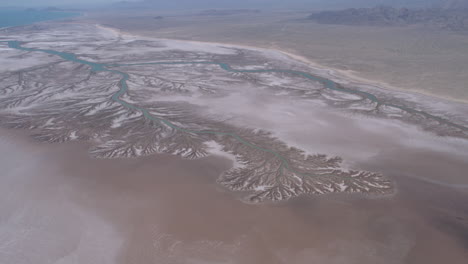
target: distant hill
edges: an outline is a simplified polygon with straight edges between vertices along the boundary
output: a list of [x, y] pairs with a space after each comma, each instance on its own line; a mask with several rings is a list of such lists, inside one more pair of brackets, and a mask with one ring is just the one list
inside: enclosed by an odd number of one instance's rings
[[444, 5], [443, 7], [449, 9], [457, 9], [459, 8], [466, 9], [464, 8], [468, 9], [468, 0], [447, 0]]
[[155, 0], [127, 1], [126, 0], [113, 3], [111, 7], [123, 9], [140, 9], [179, 10], [230, 9], [259, 9], [263, 10], [274, 9], [298, 9], [302, 10], [307, 9], [309, 10], [340, 9], [352, 7], [370, 7], [379, 4], [390, 5], [398, 7], [404, 6], [413, 7], [428, 7], [441, 6], [445, 0], [287, 0], [289, 1], [281, 0], [211, 0], [175, 0], [167, 1]]
[[60, 8], [54, 7], [49, 7], [42, 9], [45, 11], [63, 11], [65, 10]]
[[180, 10], [193, 10], [216, 9], [261, 9], [263, 10], [274, 9], [327, 10], [335, 10], [347, 8], [368, 8], [377, 5], [387, 5], [395, 7], [424, 8], [450, 8], [448, 7], [458, 8], [461, 6], [467, 6], [468, 0], [286, 0], [203, 0], [174, 0], [168, 1], [156, 0], [124, 1], [113, 3], [114, 8], [148, 9], [171, 10], [179, 9]]
[[353, 8], [337, 11], [325, 11], [312, 14], [308, 18], [319, 23], [328, 24], [359, 25], [386, 26], [399, 26], [415, 24], [423, 24], [445, 29], [449, 29], [455, 31], [468, 31], [468, 9], [446, 9], [438, 8], [418, 9], [396, 8], [385, 6], [380, 6], [373, 8]]
[[256, 9], [208, 9], [210, 10], [205, 10], [200, 12], [199, 15], [203, 15], [210, 16], [208, 15], [217, 16], [233, 15], [240, 14], [253, 14], [260, 13], [260, 10]]

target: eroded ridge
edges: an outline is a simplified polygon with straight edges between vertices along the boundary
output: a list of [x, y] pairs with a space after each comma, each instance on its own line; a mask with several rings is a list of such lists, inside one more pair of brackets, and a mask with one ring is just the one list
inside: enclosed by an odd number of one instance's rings
[[[206, 102], [213, 102], [240, 89], [258, 89], [268, 93], [273, 92], [289, 98], [317, 98], [337, 107], [349, 107], [353, 104], [369, 105], [378, 104], [360, 92], [354, 92], [350, 95], [338, 90], [328, 93], [327, 80], [319, 77], [297, 78], [299, 71], [268, 71], [256, 69], [235, 70], [225, 63], [210, 62], [229, 58], [234, 61], [253, 57], [242, 50], [228, 49], [214, 52], [186, 47], [171, 48], [171, 46], [137, 41], [111, 42], [114, 48], [119, 49], [116, 45], [128, 46], [153, 45], [162, 49], [150, 57], [166, 62], [122, 63], [130, 54], [114, 55], [100, 59], [108, 62], [102, 63], [89, 54], [78, 55], [53, 49], [33, 46], [54, 46], [54, 43], [24, 44], [10, 40], [8, 47], [22, 53], [5, 56], [29, 57], [39, 53], [50, 54], [49, 60], [24, 69], [0, 74], [2, 85], [0, 92], [1, 124], [8, 127], [34, 129], [36, 139], [52, 142], [62, 142], [72, 140], [89, 140], [94, 144], [90, 151], [93, 156], [100, 158], [135, 157], [157, 153], [178, 155], [184, 158], [200, 158], [214, 152], [228, 153], [236, 158], [235, 166], [219, 177], [218, 182], [229, 189], [245, 192], [247, 200], [254, 202], [285, 200], [303, 194], [322, 194], [336, 192], [387, 194], [393, 192], [393, 183], [378, 173], [342, 169], [340, 158], [320, 154], [310, 155], [299, 149], [294, 148], [265, 130], [249, 128], [230, 121], [231, 116], [224, 114], [207, 114], [206, 109], [210, 107]], [[77, 43], [64, 45], [61, 50], [77, 49]], [[141, 57], [135, 55], [131, 61], [142, 61]], [[266, 78], [259, 73], [271, 75]]]

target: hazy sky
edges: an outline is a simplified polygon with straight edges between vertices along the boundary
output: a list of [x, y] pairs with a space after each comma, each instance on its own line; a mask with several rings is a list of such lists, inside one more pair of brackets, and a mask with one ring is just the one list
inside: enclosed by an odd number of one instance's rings
[[[152, 3], [159, 8], [175, 8], [180, 9], [189, 8], [226, 8], [239, 7], [246, 8], [251, 7], [255, 8], [280, 7], [291, 7], [295, 6], [314, 7], [356, 7], [373, 6], [381, 4], [412, 7], [415, 6], [427, 6], [435, 3], [456, 1], [467, 2], [468, 0], [144, 0]], [[0, 0], [0, 6], [29, 6], [33, 7], [44, 6], [87, 6], [108, 4], [123, 1], [121, 0]], [[137, 2], [142, 0], [124, 0], [127, 2]]]
[[[75, 5], [86, 5], [103, 4], [122, 1], [120, 0], [0, 0], [0, 6], [43, 6], [54, 5], [58, 6]], [[128, 0], [131, 1], [133, 0]]]

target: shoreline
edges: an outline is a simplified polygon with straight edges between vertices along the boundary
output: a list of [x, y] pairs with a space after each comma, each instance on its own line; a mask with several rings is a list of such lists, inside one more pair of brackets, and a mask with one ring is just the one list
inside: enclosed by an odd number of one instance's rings
[[77, 12], [59, 11], [48, 11], [46, 12], [56, 13], [60, 13], [73, 14], [66, 17], [54, 18], [36, 21], [31, 23], [22, 24], [0, 27], [0, 33], [3, 31], [11, 28], [20, 27], [42, 23], [53, 22], [67, 22], [65, 21], [60, 21], [63, 20], [70, 19], [74, 19], [87, 16], [88, 15], [84, 12]]
[[[468, 100], [454, 98], [452, 97], [439, 95], [422, 91], [418, 89], [406, 89], [394, 86], [391, 85], [382, 81], [368, 79], [357, 75], [355, 71], [351, 70], [342, 70], [328, 67], [313, 61], [303, 56], [299, 55], [277, 48], [260, 47], [241, 44], [225, 43], [205, 41], [188, 40], [165, 38], [143, 36], [137, 33], [132, 33], [105, 25], [99, 24], [93, 24], [97, 27], [101, 29], [110, 31], [119, 36], [140, 37], [162, 40], [173, 40], [201, 44], [210, 44], [249, 49], [254, 50], [277, 52], [297, 61], [304, 63], [309, 67], [314, 68], [317, 70], [327, 71], [331, 76], [340, 79], [344, 79], [350, 82], [356, 82], [360, 84], [370, 85], [376, 88], [386, 90], [397, 92], [410, 93], [434, 98], [462, 104], [468, 104]], [[90, 24], [86, 22], [79, 22], [81, 23]]]

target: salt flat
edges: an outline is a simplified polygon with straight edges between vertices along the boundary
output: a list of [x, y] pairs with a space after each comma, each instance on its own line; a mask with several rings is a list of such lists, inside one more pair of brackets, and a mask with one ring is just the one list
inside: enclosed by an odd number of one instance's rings
[[[94, 25], [63, 23], [45, 23], [34, 26], [9, 29], [0, 36], [1, 61], [16, 61], [15, 68], [0, 71], [0, 124], [8, 130], [2, 132], [2, 151], [13, 153], [1, 161], [6, 170], [0, 178], [4, 200], [0, 237], [0, 260], [28, 263], [31, 258], [43, 264], [48, 258], [57, 263], [81, 263], [85, 261], [105, 263], [188, 263], [194, 259], [202, 263], [310, 263], [310, 259], [323, 263], [341, 263], [346, 256], [348, 263], [419, 263], [438, 263], [449, 255], [455, 263], [463, 263], [467, 215], [463, 209], [467, 196], [468, 151], [466, 105], [424, 95], [388, 90], [351, 79], [333, 70], [318, 68], [276, 51], [215, 43], [199, 43], [125, 35]], [[44, 238], [40, 251], [34, 251], [31, 245]], [[17, 247], [27, 254], [15, 254]]]
[[96, 16], [91, 12], [88, 16], [80, 20], [87, 23], [98, 23], [137, 35], [197, 41], [231, 43], [277, 49], [301, 56], [308, 61], [341, 71], [358, 79], [364, 79], [389, 88], [417, 92], [467, 103], [466, 82], [468, 74], [465, 66], [468, 62], [468, 39], [466, 35], [443, 30], [436, 30], [422, 26], [394, 27], [332, 25], [318, 24], [306, 19], [310, 12], [304, 11], [265, 11], [258, 14], [244, 14], [224, 16], [199, 16], [195, 13], [185, 12], [170, 13], [162, 20], [155, 21], [153, 18], [159, 11], [149, 10], [145, 12], [141, 11], [135, 12], [130, 11], [122, 12], [115, 11], [101, 12]]

